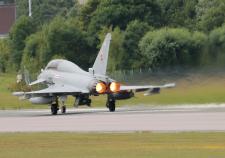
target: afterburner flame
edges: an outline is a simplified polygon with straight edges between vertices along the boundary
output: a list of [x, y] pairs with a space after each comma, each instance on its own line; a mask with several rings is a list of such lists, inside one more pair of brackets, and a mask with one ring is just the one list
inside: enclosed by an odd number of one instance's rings
[[110, 90], [115, 93], [120, 91], [120, 83], [114, 82], [113, 81], [110, 85]]
[[101, 94], [106, 92], [106, 85], [103, 83], [101, 82], [97, 84], [96, 87], [96, 91]]

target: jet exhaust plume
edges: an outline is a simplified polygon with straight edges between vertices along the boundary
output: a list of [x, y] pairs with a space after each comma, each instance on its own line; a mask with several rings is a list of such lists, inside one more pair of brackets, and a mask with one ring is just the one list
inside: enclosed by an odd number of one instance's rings
[[120, 83], [114, 82], [113, 81], [110, 85], [110, 91], [115, 93], [120, 91], [120, 85], [121, 87]]
[[106, 83], [101, 82], [97, 84], [96, 87], [96, 91], [100, 94], [102, 94], [106, 92], [107, 88], [105, 84]]

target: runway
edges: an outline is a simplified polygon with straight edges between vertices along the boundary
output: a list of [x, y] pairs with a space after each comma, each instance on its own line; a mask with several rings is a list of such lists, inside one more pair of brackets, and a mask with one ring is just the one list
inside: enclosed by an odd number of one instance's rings
[[60, 114], [56, 116], [50, 115], [50, 110], [6, 110], [0, 111], [0, 132], [64, 132], [62, 131], [71, 132], [124, 132], [143, 131], [166, 132], [196, 131], [225, 131], [225, 105], [204, 105], [192, 106], [188, 105], [186, 106], [147, 107], [143, 106], [117, 108], [117, 111], [113, 113], [108, 112], [107, 108], [96, 108], [74, 109], [69, 109], [66, 115]]

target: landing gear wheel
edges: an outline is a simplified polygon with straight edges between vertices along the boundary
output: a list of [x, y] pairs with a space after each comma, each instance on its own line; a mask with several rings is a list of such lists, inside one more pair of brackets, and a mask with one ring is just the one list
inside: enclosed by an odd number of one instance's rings
[[87, 103], [87, 106], [90, 107], [91, 107], [91, 103]]
[[58, 109], [58, 104], [51, 104], [51, 111], [52, 115], [57, 115], [59, 108]]
[[115, 110], [115, 103], [116, 101], [112, 94], [108, 94], [107, 99], [106, 106], [109, 110], [110, 112], [114, 112]]
[[108, 107], [110, 112], [114, 112], [115, 110], [115, 100], [111, 101], [108, 102]]
[[61, 109], [61, 113], [64, 114], [66, 113], [66, 106], [62, 106]]
[[91, 101], [92, 103], [91, 99], [87, 99], [86, 103], [88, 107], [91, 107]]

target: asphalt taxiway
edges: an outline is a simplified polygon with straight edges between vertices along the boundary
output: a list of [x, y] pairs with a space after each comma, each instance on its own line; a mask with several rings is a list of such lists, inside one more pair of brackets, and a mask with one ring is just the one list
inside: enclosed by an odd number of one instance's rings
[[113, 113], [108, 112], [107, 108], [96, 108], [74, 109], [69, 109], [66, 114], [62, 115], [52, 116], [49, 110], [4, 110], [0, 111], [0, 132], [63, 132], [61, 131], [70, 132], [123, 132], [144, 131], [167, 132], [196, 131], [225, 131], [225, 105], [216, 105], [213, 104], [209, 105], [203, 105], [193, 106], [189, 105], [183, 106], [147, 107], [143, 106], [129, 107], [130, 106], [117, 108], [117, 111]]

